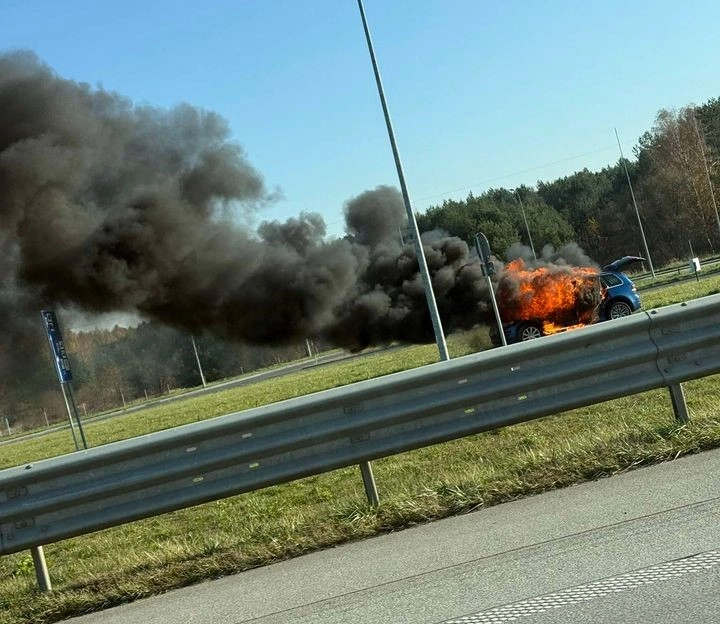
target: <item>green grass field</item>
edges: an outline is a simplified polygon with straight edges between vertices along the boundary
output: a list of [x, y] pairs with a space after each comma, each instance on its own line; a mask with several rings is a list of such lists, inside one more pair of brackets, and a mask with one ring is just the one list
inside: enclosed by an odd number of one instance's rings
[[[720, 446], [720, 375], [691, 382], [684, 385], [692, 422], [682, 426], [675, 422], [667, 391], [658, 390], [391, 457], [372, 463], [381, 501], [377, 508], [367, 504], [359, 468], [348, 468], [187, 509], [44, 547], [55, 591], [38, 593], [30, 553], [0, 557], [0, 624], [39, 624], [58, 620], [327, 547], [591, 479], [595, 479], [678, 456]], [[434, 344], [389, 351], [203, 397], [198, 397], [87, 425], [90, 445], [94, 446], [434, 362], [439, 358]], [[0, 469], [72, 451], [74, 447], [67, 431], [0, 447]], [[720, 275], [697, 282], [685, 282], [642, 294], [646, 309], [720, 292]], [[490, 347], [486, 329], [448, 338], [449, 350], [454, 357]]]

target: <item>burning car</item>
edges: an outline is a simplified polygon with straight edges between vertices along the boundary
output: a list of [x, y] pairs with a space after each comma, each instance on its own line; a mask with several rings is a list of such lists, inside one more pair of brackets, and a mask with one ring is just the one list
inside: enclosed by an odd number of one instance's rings
[[[523, 260], [516, 260], [508, 264], [498, 286], [498, 304], [507, 343], [521, 342], [551, 334], [578, 328], [601, 321], [627, 316], [641, 308], [641, 300], [631, 279], [620, 270], [628, 265], [645, 260], [637, 256], [625, 256], [605, 266], [602, 271], [587, 267], [572, 267], [566, 265], [526, 269]], [[491, 325], [490, 334], [493, 344], [499, 346], [501, 341], [495, 326]]]

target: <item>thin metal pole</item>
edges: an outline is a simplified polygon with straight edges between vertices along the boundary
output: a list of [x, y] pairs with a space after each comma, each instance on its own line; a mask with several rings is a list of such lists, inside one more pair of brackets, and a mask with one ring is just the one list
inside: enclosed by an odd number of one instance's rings
[[70, 381], [61, 384], [67, 405], [69, 411], [76, 421], [81, 438], [82, 444], [84, 449], [88, 449], [88, 444], [74, 398], [71, 382]]
[[681, 423], [688, 423], [690, 419], [688, 410], [682, 385], [678, 383], [679, 384], [673, 384], [668, 387], [670, 394], [676, 420]]
[[507, 346], [507, 341], [505, 336], [503, 324], [496, 298], [492, 282], [490, 269], [492, 261], [490, 257], [489, 246], [487, 239], [483, 233], [477, 233], [475, 239], [476, 249], [481, 263], [482, 271], [486, 278], [493, 308], [499, 337], [503, 346]]
[[533, 254], [534, 259], [537, 260], [536, 254], [531, 235], [525, 213], [523, 203], [519, 193], [516, 189], [515, 193], [517, 197], [518, 201], [520, 205], [522, 216], [525, 226], [529, 241], [530, 246]]
[[491, 294], [491, 299], [498, 328], [499, 337], [503, 346], [507, 346], [507, 342], [496, 298], [493, 288], [491, 278], [488, 274], [486, 278], [488, 285], [489, 290]]
[[84, 447], [87, 448], [82, 426], [78, 417], [76, 408], [68, 389], [72, 376], [57, 317], [52, 310], [41, 310], [49, 347], [51, 359], [55, 362], [55, 366], [67, 410], [71, 432], [76, 450], [81, 450], [75, 430], [74, 415], [79, 427]]
[[52, 587], [46, 562], [42, 546], [31, 547], [31, 554], [39, 587], [42, 592], [47, 592], [52, 590]]
[[432, 287], [432, 283], [417, 224], [412, 208], [392, 125], [379, 71], [365, 14], [362, 0], [358, 0], [358, 4], [377, 86], [395, 162], [400, 185], [418, 261], [432, 323], [441, 360], [446, 361], [450, 359], [440, 317]]
[[645, 251], [652, 275], [655, 277], [655, 273], [645, 235], [638, 207], [631, 182], [628, 170], [621, 146], [618, 134], [616, 129], [614, 129], [622, 161], [629, 187], [641, 234]]
[[200, 375], [203, 387], [207, 387], [206, 380], [204, 375], [194, 337], [194, 335], [191, 335], [191, 340]]
[[379, 503], [379, 497], [371, 466], [369, 462], [361, 462], [360, 467], [366, 493], [368, 500], [372, 506], [377, 506]]
[[716, 218], [718, 229], [720, 232], [720, 217], [717, 205], [706, 156], [703, 145], [703, 141], [701, 137], [697, 121], [696, 113], [696, 109], [693, 109], [693, 118], [694, 126], [698, 142], [704, 165], [712, 202]]
[[307, 352], [309, 357], [313, 358], [316, 363], [317, 363], [318, 359], [318, 355], [317, 350], [314, 350], [310, 340], [309, 338], [305, 338]]
[[60, 384], [68, 415], [69, 422], [72, 435], [75, 447], [78, 451], [82, 448], [78, 441], [75, 429], [75, 425], [72, 411], [68, 395], [65, 386], [65, 382]]
[[695, 256], [692, 245], [691, 241], [689, 239], [690, 257], [690, 264], [696, 278], [696, 281], [699, 282], [698, 268], [695, 262]]

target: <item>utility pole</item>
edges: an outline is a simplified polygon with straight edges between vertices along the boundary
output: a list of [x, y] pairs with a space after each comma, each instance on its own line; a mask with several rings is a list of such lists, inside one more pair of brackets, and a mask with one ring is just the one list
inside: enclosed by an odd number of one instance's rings
[[705, 168], [706, 176], [711, 196], [712, 203], [715, 213], [718, 229], [720, 232], [720, 217], [717, 205], [706, 156], [703, 145], [703, 141], [701, 137], [697, 121], [696, 113], [696, 109], [693, 109], [693, 117], [694, 127], [698, 141], [700, 152], [702, 156], [703, 162]]
[[201, 364], [195, 340], [193, 335], [191, 335], [191, 340], [194, 352], [198, 367], [198, 369], [203, 387], [207, 387], [206, 381]]
[[529, 242], [533, 255], [534, 259], [537, 260], [537, 257], [533, 243], [526, 216], [524, 208], [523, 203], [518, 190], [516, 190], [515, 193], [519, 203], [521, 210], [522, 216], [526, 230]]
[[627, 166], [622, 150], [617, 130], [615, 128], [615, 133], [622, 161], [629, 187], [642, 239], [646, 255], [653, 278], [655, 277], [655, 273], [645, 235], [637, 203], [635, 197]]
[[412, 208], [392, 125], [379, 71], [365, 14], [362, 0], [358, 0], [358, 4], [373, 68], [378, 91], [384, 115], [390, 142], [409, 223], [411, 236], [412, 236], [432, 323], [441, 360], [445, 361], [450, 359], [441, 322], [437, 305], [432, 288], [432, 282], [424, 253], [416, 220]]

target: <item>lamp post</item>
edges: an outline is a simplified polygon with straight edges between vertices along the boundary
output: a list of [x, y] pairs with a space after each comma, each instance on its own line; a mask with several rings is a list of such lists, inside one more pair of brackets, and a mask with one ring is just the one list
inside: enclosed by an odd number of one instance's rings
[[526, 230], [529, 242], [533, 255], [534, 259], [537, 260], [537, 258], [535, 250], [530, 232], [524, 209], [523, 203], [519, 193], [516, 189], [515, 193], [517, 197], [521, 210], [522, 216]]
[[193, 335], [191, 333], [191, 341], [195, 357], [197, 362], [198, 368], [199, 373], [203, 387], [206, 388], [207, 386], [206, 379], [204, 375], [195, 340]]
[[445, 361], [450, 359], [438, 310], [432, 287], [432, 283], [423, 249], [417, 224], [412, 208], [392, 125], [379, 71], [365, 14], [362, 0], [358, 0], [358, 4], [375, 78], [397, 171], [400, 186], [409, 224], [410, 232], [412, 236], [432, 323], [441, 360]]
[[719, 232], [720, 230], [720, 218], [713, 188], [706, 156], [704, 150], [703, 143], [698, 126], [696, 114], [696, 109], [693, 109], [693, 121], [696, 134], [705, 169], [707, 181], [709, 186], [712, 203], [714, 210]]
[[626, 163], [622, 150], [618, 134], [616, 129], [614, 129], [622, 161], [629, 187], [633, 203], [637, 218], [642, 239], [646, 255], [653, 278], [655, 277], [655, 273], [645, 235], [642, 223], [634, 193]]

